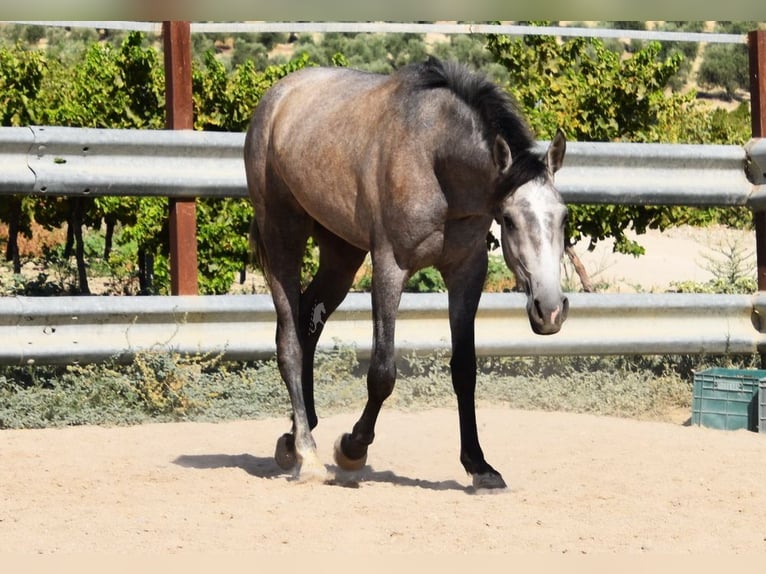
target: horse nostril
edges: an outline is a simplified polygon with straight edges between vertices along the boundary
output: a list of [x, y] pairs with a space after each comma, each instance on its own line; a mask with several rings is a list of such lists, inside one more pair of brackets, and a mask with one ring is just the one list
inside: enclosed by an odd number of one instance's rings
[[534, 302], [535, 312], [536, 310], [537, 315], [540, 319], [544, 319], [543, 314], [539, 301], [540, 300], [535, 299]]

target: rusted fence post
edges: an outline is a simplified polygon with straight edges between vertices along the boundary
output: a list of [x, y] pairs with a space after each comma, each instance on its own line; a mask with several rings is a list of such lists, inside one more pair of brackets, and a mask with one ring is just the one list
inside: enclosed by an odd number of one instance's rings
[[[766, 133], [766, 30], [755, 30], [748, 33], [750, 91], [751, 99], [751, 118], [752, 138], [763, 138]], [[755, 210], [753, 214], [754, 220], [756, 240], [757, 283], [758, 291], [766, 291], [766, 210]], [[761, 368], [766, 368], [766, 350], [760, 349]], [[759, 331], [763, 332], [765, 326], [762, 318], [759, 322]]]
[[[178, 130], [185, 129], [193, 129], [190, 22], [185, 21], [163, 21], [164, 60], [166, 83], [166, 128]], [[171, 294], [176, 295], [194, 295], [198, 294], [197, 274], [196, 207], [195, 198], [171, 198], [169, 215]]]
[[[766, 30], [750, 31], [748, 35], [750, 88], [751, 100], [751, 121], [753, 138], [763, 138], [766, 133]], [[757, 281], [759, 291], [766, 291], [766, 211], [755, 211], [754, 216], [756, 235]]]

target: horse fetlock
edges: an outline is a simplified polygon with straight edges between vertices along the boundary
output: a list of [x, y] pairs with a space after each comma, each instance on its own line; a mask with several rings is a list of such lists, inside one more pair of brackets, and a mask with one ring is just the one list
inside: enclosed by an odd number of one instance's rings
[[295, 449], [295, 443], [293, 435], [289, 433], [284, 433], [278, 440], [276, 445], [274, 457], [277, 464], [282, 470], [289, 471], [296, 467], [297, 463], [297, 457]]
[[327, 470], [324, 464], [322, 464], [316, 452], [311, 452], [310, 452], [301, 457], [301, 462], [297, 477], [300, 482], [326, 482], [328, 479], [328, 475]]
[[347, 433], [340, 436], [336, 441], [334, 447], [334, 459], [337, 465], [342, 469], [348, 471], [358, 471], [366, 465], [368, 444], [361, 443], [353, 440], [350, 434]]

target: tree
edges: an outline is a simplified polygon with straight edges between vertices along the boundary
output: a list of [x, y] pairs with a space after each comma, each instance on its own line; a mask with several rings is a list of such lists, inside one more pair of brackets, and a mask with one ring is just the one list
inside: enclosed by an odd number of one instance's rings
[[[709, 44], [705, 49], [702, 63], [698, 72], [697, 79], [700, 85], [709, 89], [722, 88], [726, 97], [730, 100], [735, 98], [738, 90], [749, 90], [749, 67], [747, 47], [742, 44]], [[719, 32], [734, 34], [744, 34], [759, 27], [759, 22], [718, 22], [716, 28]]]
[[[38, 116], [37, 95], [41, 88], [47, 71], [47, 63], [41, 53], [25, 51], [19, 42], [12, 48], [8, 48], [0, 42], [0, 126], [22, 126], [37, 123]], [[5, 254], [6, 260], [13, 262], [14, 273], [20, 273], [21, 269], [18, 246], [18, 235], [30, 236], [34, 200], [28, 197], [12, 196], [4, 199], [0, 205], [0, 221], [7, 221], [9, 229], [9, 236]]]
[[427, 50], [422, 34], [360, 34], [326, 33], [318, 43], [310, 35], [302, 35], [298, 40], [294, 49], [295, 54], [306, 54], [310, 60], [320, 65], [333, 65], [335, 56], [340, 53], [346, 58], [347, 66], [377, 73], [389, 73], [409, 63], [424, 60], [427, 56]]
[[698, 72], [697, 78], [700, 85], [709, 89], [722, 88], [727, 99], [731, 100], [735, 98], [738, 90], [747, 90], [749, 86], [748, 61], [747, 49], [744, 45], [712, 44], [705, 49], [703, 62]]

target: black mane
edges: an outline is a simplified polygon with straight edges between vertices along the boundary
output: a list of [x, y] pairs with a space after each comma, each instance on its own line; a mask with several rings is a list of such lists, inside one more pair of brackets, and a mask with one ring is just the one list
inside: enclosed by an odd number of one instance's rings
[[509, 180], [502, 186], [507, 193], [509, 187], [514, 188], [544, 173], [546, 168], [543, 159], [532, 153], [535, 143], [535, 137], [512, 97], [482, 74], [474, 72], [459, 63], [440, 60], [430, 56], [426, 62], [409, 66], [401, 71], [410, 75], [417, 89], [425, 90], [442, 88], [450, 90], [476, 112], [484, 124], [487, 143], [492, 147], [496, 135], [501, 135], [506, 141], [511, 149], [513, 165]]
[[513, 154], [518, 154], [529, 150], [535, 143], [534, 137], [524, 118], [509, 94], [495, 84], [482, 74], [474, 72], [459, 63], [440, 60], [431, 56], [426, 62], [413, 66], [416, 76], [416, 82], [421, 89], [430, 89], [445, 88], [451, 91], [471, 108], [475, 110], [486, 126], [489, 135], [499, 134], [507, 141]]

